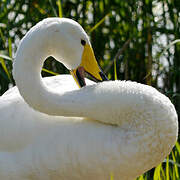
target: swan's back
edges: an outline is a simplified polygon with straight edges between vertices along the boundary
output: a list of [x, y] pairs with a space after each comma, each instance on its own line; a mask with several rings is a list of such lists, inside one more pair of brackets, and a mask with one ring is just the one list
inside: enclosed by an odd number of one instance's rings
[[[20, 95], [16, 87], [5, 93], [0, 99], [1, 103], [0, 112], [4, 112], [8, 110], [8, 113], [3, 113], [0, 119], [0, 179], [9, 179], [20, 180], [31, 179], [36, 180], [41, 179], [45, 180], [68, 179], [76, 180], [83, 179], [96, 179], [100, 180], [109, 179], [111, 173], [115, 179], [128, 180], [138, 176], [147, 170], [159, 164], [171, 150], [177, 138], [178, 127], [177, 120], [177, 115], [175, 110], [169, 99], [151, 87], [132, 82], [118, 81], [113, 82], [106, 82], [97, 84], [83, 88], [79, 91], [85, 96], [90, 93], [95, 93], [97, 103], [93, 104], [94, 118], [64, 117], [50, 116], [33, 110], [26, 104]], [[43, 79], [51, 90], [62, 93], [73, 91], [79, 93], [72, 77], [67, 75], [48, 78]], [[96, 111], [100, 111], [100, 120], [104, 115], [104, 123], [99, 121], [98, 114], [96, 117]], [[94, 84], [90, 80], [86, 84]], [[91, 98], [88, 102], [91, 103]], [[103, 105], [105, 109], [103, 112]], [[102, 106], [101, 110], [100, 102]]]
[[[56, 121], [62, 121], [67, 119], [63, 117], [51, 116], [39, 112], [29, 107], [29, 106], [23, 99], [18, 90], [17, 87], [14, 87], [5, 92], [0, 98], [0, 111], [1, 115], [0, 120], [0, 151], [14, 151], [19, 150], [23, 148], [27, 145], [37, 136], [45, 129], [47, 129], [48, 125], [56, 125]], [[61, 93], [78, 89], [77, 85], [74, 81], [72, 76], [68, 75], [62, 75], [58, 76], [42, 78], [44, 82], [51, 91], [55, 91]], [[87, 81], [88, 84], [92, 84], [94, 83], [88, 80]]]

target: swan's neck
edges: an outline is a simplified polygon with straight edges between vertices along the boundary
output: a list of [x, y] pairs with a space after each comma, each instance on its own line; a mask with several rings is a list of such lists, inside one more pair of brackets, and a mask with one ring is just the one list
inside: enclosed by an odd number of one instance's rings
[[[79, 107], [74, 108], [75, 104], [76, 103], [72, 103], [71, 97], [67, 95], [63, 94], [58, 94], [49, 90], [44, 84], [42, 80], [41, 73], [42, 67], [45, 59], [49, 56], [53, 54], [52, 50], [52, 42], [48, 41], [45, 33], [40, 32], [36, 32], [34, 36], [32, 32], [25, 36], [26, 40], [23, 39], [17, 51], [15, 60], [13, 66], [13, 73], [15, 81], [20, 93], [26, 102], [34, 109], [47, 114], [51, 115], [72, 116], [76, 115], [77, 116], [81, 116], [76, 109]], [[40, 38], [37, 38], [38, 34], [41, 36], [41, 41], [37, 40]]]

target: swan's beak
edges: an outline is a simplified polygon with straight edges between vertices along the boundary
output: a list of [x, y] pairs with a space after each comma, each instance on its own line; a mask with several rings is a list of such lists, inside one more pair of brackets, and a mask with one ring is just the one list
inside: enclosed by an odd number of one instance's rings
[[98, 64], [95, 57], [92, 47], [88, 44], [87, 43], [84, 47], [84, 51], [83, 51], [81, 63], [79, 67], [71, 71], [71, 73], [73, 76], [75, 80], [79, 87], [82, 87], [86, 85], [84, 77], [85, 77], [85, 74], [88, 74], [91, 78], [97, 82], [105, 81], [108, 80], [107, 78], [98, 65]]

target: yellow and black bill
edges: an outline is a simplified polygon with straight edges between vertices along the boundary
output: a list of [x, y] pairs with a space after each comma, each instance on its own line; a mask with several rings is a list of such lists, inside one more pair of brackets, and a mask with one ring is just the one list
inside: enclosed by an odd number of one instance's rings
[[84, 50], [82, 55], [81, 64], [75, 69], [71, 71], [71, 73], [73, 76], [77, 84], [80, 88], [84, 86], [86, 86], [85, 77], [85, 76], [89, 76], [96, 82], [106, 81], [108, 80], [106, 76], [102, 71], [98, 65], [98, 64], [95, 57], [94, 53], [91, 46], [87, 44], [84, 46]]

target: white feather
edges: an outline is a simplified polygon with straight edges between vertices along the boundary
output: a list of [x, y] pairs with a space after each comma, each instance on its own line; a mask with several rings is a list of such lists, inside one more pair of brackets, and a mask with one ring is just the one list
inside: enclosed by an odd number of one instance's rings
[[[173, 105], [168, 98], [152, 87], [134, 82], [126, 81], [109, 81], [96, 84], [86, 79], [88, 85], [84, 88], [78, 89], [75, 83], [70, 75], [63, 75], [42, 79], [40, 76], [40, 71], [46, 56], [53, 55], [70, 69], [76, 67], [80, 62], [79, 60], [83, 50], [80, 44], [80, 39], [83, 37], [90, 43], [87, 36], [80, 25], [69, 19], [64, 19], [51, 18], [42, 21], [30, 30], [22, 41], [16, 55], [16, 59], [14, 65], [14, 76], [19, 90], [15, 87], [7, 91], [0, 99], [0, 179], [7, 180], [55, 180], [59, 179], [64, 180], [96, 179], [100, 180], [109, 179], [112, 173], [115, 179], [126, 180], [133, 179], [160, 163], [171, 150], [177, 140], [178, 130], [177, 114]], [[68, 47], [75, 53], [71, 55]]]

